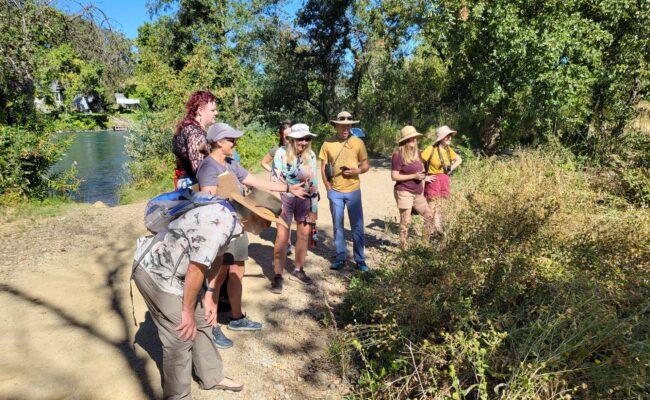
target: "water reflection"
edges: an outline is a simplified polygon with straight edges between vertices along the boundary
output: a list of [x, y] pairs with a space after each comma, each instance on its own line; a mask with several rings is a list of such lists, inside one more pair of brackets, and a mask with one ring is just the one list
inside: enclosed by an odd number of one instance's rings
[[119, 187], [128, 180], [128, 174], [125, 168], [125, 164], [128, 159], [125, 149], [125, 138], [129, 132], [99, 131], [101, 132], [84, 132], [74, 133], [75, 139], [63, 159], [52, 168], [53, 173], [62, 171], [71, 167], [73, 162], [77, 161], [78, 177], [83, 179], [78, 192], [72, 196], [76, 201], [93, 203], [98, 200], [112, 206], [117, 204]]

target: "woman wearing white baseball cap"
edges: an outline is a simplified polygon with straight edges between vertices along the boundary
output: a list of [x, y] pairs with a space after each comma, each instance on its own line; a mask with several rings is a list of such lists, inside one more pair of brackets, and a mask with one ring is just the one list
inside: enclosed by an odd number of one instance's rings
[[[305, 124], [294, 124], [286, 137], [287, 141], [284, 147], [280, 147], [275, 153], [272, 170], [272, 178], [287, 185], [302, 184], [306, 194], [303, 198], [299, 198], [290, 193], [281, 193], [282, 207], [281, 216], [289, 227], [294, 219], [297, 225], [296, 231], [295, 256], [294, 268], [291, 272], [290, 278], [304, 284], [311, 284], [311, 280], [304, 271], [308, 239], [311, 229], [311, 224], [316, 223], [318, 207], [318, 176], [316, 164], [316, 155], [311, 149], [311, 141], [316, 135], [310, 132], [309, 127]], [[279, 294], [283, 291], [283, 273], [286, 261], [286, 248], [289, 237], [290, 230], [278, 224], [274, 253], [274, 266], [275, 274], [272, 284], [271, 292]]]

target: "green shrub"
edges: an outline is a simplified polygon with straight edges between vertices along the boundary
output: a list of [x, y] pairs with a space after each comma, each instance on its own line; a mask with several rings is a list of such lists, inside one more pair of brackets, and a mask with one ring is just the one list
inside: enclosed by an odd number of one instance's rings
[[[46, 197], [51, 189], [72, 189], [76, 188], [73, 177], [68, 173], [63, 173], [62, 180], [51, 180], [47, 177], [48, 169], [60, 159], [73, 139], [65, 135], [55, 135], [48, 131], [37, 128], [21, 128], [6, 126], [0, 126], [0, 195], [5, 203], [11, 203], [20, 199], [33, 198], [41, 199]], [[67, 182], [67, 186], [63, 182]]]
[[646, 131], [629, 130], [613, 145], [613, 149], [605, 156], [597, 155], [597, 159], [601, 162], [602, 166], [599, 170], [600, 182], [602, 186], [614, 194], [621, 196], [631, 202], [645, 206], [650, 206], [650, 132]]
[[58, 132], [85, 131], [110, 129], [110, 127], [108, 114], [102, 113], [95, 113], [91, 114], [81, 113], [71, 113], [67, 114], [59, 113], [53, 113], [49, 114], [37, 114], [37, 119], [40, 124], [47, 126], [49, 131]]
[[587, 398], [641, 398], [646, 394], [650, 361], [650, 324], [648, 320], [650, 285], [650, 217], [647, 209], [612, 207], [604, 195], [593, 190], [590, 176], [567, 167], [570, 163], [546, 150], [517, 152], [517, 156], [506, 160], [480, 159], [463, 165], [463, 174], [454, 179], [454, 194], [446, 206], [447, 239], [438, 247], [418, 247], [388, 260], [376, 275], [353, 279], [341, 312], [341, 322], [346, 323], [350, 342], [358, 341], [357, 356], [360, 373], [358, 392], [364, 398], [472, 398], [527, 399], [572, 397]]
[[278, 144], [278, 136], [275, 130], [266, 127], [258, 123], [253, 123], [243, 128], [244, 136], [238, 140], [236, 149], [241, 158], [241, 163], [244, 168], [252, 170], [259, 168], [261, 160], [270, 149]]

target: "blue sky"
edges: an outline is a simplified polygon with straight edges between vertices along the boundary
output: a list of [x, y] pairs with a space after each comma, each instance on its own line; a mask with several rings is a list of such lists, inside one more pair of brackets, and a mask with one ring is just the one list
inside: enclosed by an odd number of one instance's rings
[[[127, 38], [134, 39], [137, 37], [137, 31], [138, 27], [151, 20], [146, 9], [146, 0], [92, 0], [92, 4], [96, 6], [100, 9], [111, 19], [110, 23], [114, 30], [123, 32]], [[59, 8], [65, 11], [74, 12], [79, 10], [79, 5], [73, 2], [68, 2], [64, 0], [59, 0], [58, 4]], [[295, 11], [302, 5], [302, 0], [289, 0], [286, 10], [289, 14], [295, 14]]]
[[151, 20], [145, 6], [146, 0], [94, 0], [93, 4], [106, 13], [111, 20], [112, 29], [123, 32], [127, 38], [134, 39], [137, 37], [137, 31], [138, 27]]

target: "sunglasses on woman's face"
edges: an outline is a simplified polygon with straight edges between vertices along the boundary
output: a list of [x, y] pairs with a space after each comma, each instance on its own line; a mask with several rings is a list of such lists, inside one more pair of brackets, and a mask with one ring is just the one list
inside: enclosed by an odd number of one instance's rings
[[298, 141], [304, 141], [308, 142], [312, 141], [312, 137], [305, 137], [296, 139]]
[[224, 139], [234, 144], [236, 144], [237, 140], [236, 138], [226, 138]]

